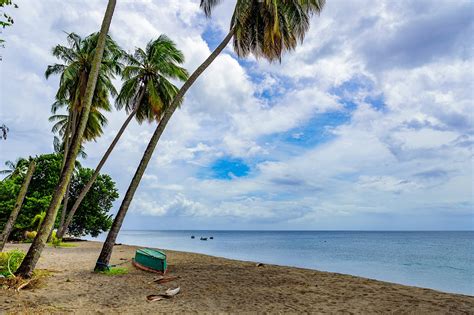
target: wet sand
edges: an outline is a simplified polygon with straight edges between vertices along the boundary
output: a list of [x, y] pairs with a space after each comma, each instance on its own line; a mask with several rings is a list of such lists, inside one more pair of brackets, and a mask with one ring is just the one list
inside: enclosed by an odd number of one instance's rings
[[[105, 314], [116, 313], [240, 313], [325, 313], [364, 314], [375, 313], [416, 314], [474, 314], [474, 297], [394, 284], [347, 275], [296, 268], [270, 265], [257, 267], [256, 263], [233, 260], [204, 255], [166, 250], [169, 267], [169, 275], [180, 276], [177, 280], [160, 285], [152, 282], [157, 275], [135, 269], [130, 261], [137, 247], [124, 245], [116, 246], [110, 264], [125, 263], [121, 265], [130, 271], [125, 275], [109, 276], [91, 272], [101, 248], [100, 242], [77, 242], [73, 248], [46, 248], [36, 267], [52, 271], [51, 276], [44, 280], [40, 287], [30, 290], [23, 290], [18, 293], [11, 290], [0, 290], [0, 313], [89, 313]], [[179, 286], [182, 290], [174, 298], [153, 302], [146, 301], [146, 295], [163, 293], [167, 288], [173, 288]], [[8, 244], [6, 250], [17, 248], [26, 251], [29, 244]]]

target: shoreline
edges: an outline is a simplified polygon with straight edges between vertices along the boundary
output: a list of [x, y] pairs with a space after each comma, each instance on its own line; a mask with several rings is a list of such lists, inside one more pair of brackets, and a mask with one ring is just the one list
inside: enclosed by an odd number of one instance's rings
[[[469, 262], [472, 258], [469, 254], [474, 235], [472, 231], [451, 233], [425, 232], [396, 232], [392, 234], [384, 232], [320, 231], [292, 231], [295, 235], [284, 231], [271, 232], [258, 230], [245, 232], [206, 230], [176, 230], [170, 231], [152, 230], [148, 231], [136, 230], [124, 230], [118, 238], [117, 242], [152, 247], [166, 247], [173, 250], [205, 254], [231, 259], [260, 262], [270, 264], [352, 275], [370, 279], [435, 290], [448, 293], [461, 294], [474, 296], [473, 276], [474, 268]], [[215, 236], [216, 240], [205, 242], [199, 242], [200, 236]], [[86, 237], [90, 240], [106, 240], [102, 235], [96, 238]], [[456, 247], [447, 256], [446, 247]], [[198, 240], [191, 239], [191, 235], [196, 235]]]
[[[303, 267], [289, 265], [270, 263], [263, 261], [259, 261], [239, 259], [229, 257], [207, 254], [207, 253], [182, 250], [178, 250], [167, 248], [159, 248], [147, 246], [132, 244], [127, 244], [119, 243], [115, 246], [127, 246], [139, 248], [146, 248], [157, 249], [169, 252], [175, 252], [179, 253], [188, 254], [200, 255], [220, 259], [224, 259], [239, 262], [255, 264], [262, 264], [276, 267], [298, 269], [304, 271], [314, 271], [324, 273], [334, 274], [344, 276], [348, 276], [355, 277], [371, 281], [375, 281], [382, 282], [388, 284], [400, 285], [419, 289], [423, 289], [432, 290], [441, 293], [450, 294], [461, 295], [469, 297], [474, 297], [474, 296], [466, 293], [445, 291], [438, 289], [426, 287], [407, 284], [392, 281], [388, 281], [364, 276], [341, 272], [318, 269]], [[96, 242], [102, 244], [102, 241], [84, 240], [79, 240], [78, 242]]]
[[[168, 257], [169, 275], [180, 276], [178, 280], [161, 285], [151, 282], [157, 275], [135, 269], [129, 261], [120, 266], [128, 269], [127, 275], [109, 276], [93, 273], [92, 269], [100, 251], [102, 242], [95, 241], [73, 242], [76, 247], [64, 248], [47, 247], [38, 264], [38, 268], [53, 271], [51, 276], [44, 280], [43, 286], [32, 290], [24, 290], [20, 292], [4, 291], [0, 297], [0, 309], [8, 313], [24, 312], [73, 313], [133, 312], [138, 313], [157, 312], [229, 312], [233, 313], [266, 312], [276, 313], [289, 312], [306, 312], [327, 313], [342, 312], [365, 313], [389, 312], [406, 313], [463, 313], [474, 314], [474, 296], [442, 292], [431, 289], [409, 286], [344, 274], [310, 269], [269, 264], [257, 267], [256, 262], [237, 260], [196, 253], [165, 250]], [[141, 246], [115, 245], [111, 265], [133, 257], [135, 250]], [[181, 293], [172, 299], [154, 302], [146, 302], [146, 295], [159, 293], [176, 286], [181, 286]], [[30, 244], [8, 244], [6, 250], [17, 248], [26, 251]]]

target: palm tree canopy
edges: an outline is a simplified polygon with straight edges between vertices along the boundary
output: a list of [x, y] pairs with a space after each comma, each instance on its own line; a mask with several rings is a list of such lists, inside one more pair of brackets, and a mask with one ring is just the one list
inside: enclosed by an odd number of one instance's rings
[[[67, 35], [68, 46], [58, 45], [53, 48], [52, 53], [54, 56], [63, 61], [63, 64], [57, 64], [49, 65], [45, 73], [46, 79], [55, 74], [60, 75], [60, 81], [58, 90], [56, 95], [56, 99], [51, 108], [52, 113], [55, 114], [59, 108], [67, 107], [69, 117], [73, 111], [80, 114], [83, 104], [83, 99], [98, 39], [98, 32], [83, 38], [73, 32]], [[111, 81], [118, 75], [119, 75], [123, 66], [121, 62], [123, 54], [122, 49], [114, 42], [110, 36], [107, 36], [105, 49], [93, 98], [90, 115], [84, 136], [85, 141], [93, 140], [102, 134], [102, 127], [106, 125], [107, 121], [105, 117], [100, 111], [111, 111], [111, 106], [109, 100], [109, 96], [116, 96], [117, 92]], [[65, 128], [63, 129], [55, 125], [52, 130], [60, 131], [60, 135], [64, 136], [67, 132], [67, 123], [60, 125]], [[54, 121], [60, 120], [60, 117], [50, 118]]]
[[18, 158], [15, 163], [9, 160], [8, 160], [4, 163], [7, 168], [6, 169], [0, 170], [0, 174], [4, 175], [8, 175], [2, 180], [4, 180], [15, 177], [20, 175], [22, 176], [26, 174], [28, 167], [29, 163], [28, 159], [22, 158]]
[[[54, 135], [53, 142], [53, 148], [55, 153], [64, 154], [64, 150], [65, 142], [60, 139], [59, 137], [55, 136]], [[83, 146], [81, 145], [79, 149], [78, 156], [79, 156], [83, 159], [85, 159], [87, 158], [87, 154], [85, 151]], [[76, 167], [79, 167], [80, 165], [79, 161], [76, 161], [77, 164]]]
[[[324, 0], [238, 0], [237, 1], [231, 21], [230, 30], [234, 33], [233, 40], [234, 50], [239, 57], [245, 57], [251, 54], [257, 57], [262, 57], [271, 61], [280, 60], [283, 53], [290, 50], [294, 50], [299, 42], [302, 42], [309, 28], [311, 15], [320, 13], [326, 1]], [[201, 6], [206, 16], [210, 16], [213, 8], [222, 1], [220, 0], [201, 0]]]
[[[96, 108], [91, 108], [86, 127], [83, 136], [84, 141], [91, 141], [95, 139], [103, 134], [103, 127], [107, 124], [107, 120], [105, 116]], [[54, 123], [52, 130], [53, 133], [58, 133], [63, 139], [67, 133], [68, 126], [69, 120], [69, 115], [61, 114], [54, 114], [49, 117], [49, 121]]]
[[159, 120], [167, 106], [171, 103], [179, 89], [169, 81], [172, 80], [185, 81], [188, 77], [188, 73], [184, 68], [180, 66], [184, 61], [184, 55], [166, 35], [161, 35], [155, 40], [150, 41], [147, 45], [145, 49], [137, 48], [133, 54], [126, 54], [124, 58], [127, 64], [123, 70], [122, 75], [124, 82], [116, 100], [116, 107], [119, 109], [125, 107], [127, 113], [132, 112], [138, 106], [136, 114], [136, 118], [138, 122]]

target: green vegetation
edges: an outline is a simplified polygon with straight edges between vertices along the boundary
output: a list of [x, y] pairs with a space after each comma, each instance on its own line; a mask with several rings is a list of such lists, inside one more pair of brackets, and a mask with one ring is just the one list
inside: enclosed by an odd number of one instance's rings
[[17, 249], [16, 249], [5, 252], [0, 252], [0, 275], [3, 275], [5, 277], [9, 277], [14, 276], [14, 272], [17, 270], [25, 256], [25, 253]]
[[[4, 29], [5, 28], [10, 26], [14, 24], [14, 21], [11, 15], [4, 12], [4, 8], [9, 7], [18, 8], [18, 5], [11, 0], [0, 0], [0, 8], [2, 8], [0, 11], [0, 28]], [[3, 47], [5, 40], [2, 38], [0, 38], [0, 47], [4, 48]], [[1, 56], [0, 59], [1, 61]]]
[[[32, 241], [36, 235], [45, 217], [47, 208], [51, 200], [51, 196], [59, 179], [62, 160], [62, 154], [45, 154], [35, 158], [37, 165], [29, 186], [25, 200], [10, 234], [10, 239]], [[89, 234], [95, 236], [110, 228], [112, 220], [109, 213], [113, 202], [119, 196], [114, 181], [107, 175], [101, 173], [80, 206], [69, 228], [69, 234], [76, 236], [81, 236]], [[12, 210], [24, 176], [22, 171], [13, 170], [8, 178], [0, 182], [0, 231], [3, 227], [9, 215]], [[77, 164], [71, 183], [70, 197], [73, 202], [84, 186], [91, 177], [93, 170], [84, 168]], [[23, 167], [22, 163], [17, 163], [19, 168]], [[58, 219], [54, 227], [59, 227]]]
[[123, 267], [112, 267], [107, 270], [100, 271], [97, 273], [103, 274], [109, 276], [113, 276], [124, 275], [128, 273], [128, 269]]
[[64, 242], [58, 241], [60, 242], [51, 242], [47, 244], [52, 247], [67, 248], [73, 248], [78, 246], [72, 243]]

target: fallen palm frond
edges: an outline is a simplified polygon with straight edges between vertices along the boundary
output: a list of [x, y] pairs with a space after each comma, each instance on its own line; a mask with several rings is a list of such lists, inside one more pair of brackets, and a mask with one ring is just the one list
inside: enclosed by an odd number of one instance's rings
[[176, 287], [178, 288], [170, 289], [172, 288], [167, 289], [165, 293], [163, 294], [153, 295], [149, 295], [146, 297], [148, 301], [152, 302], [171, 298], [176, 295], [180, 292], [180, 287]]

